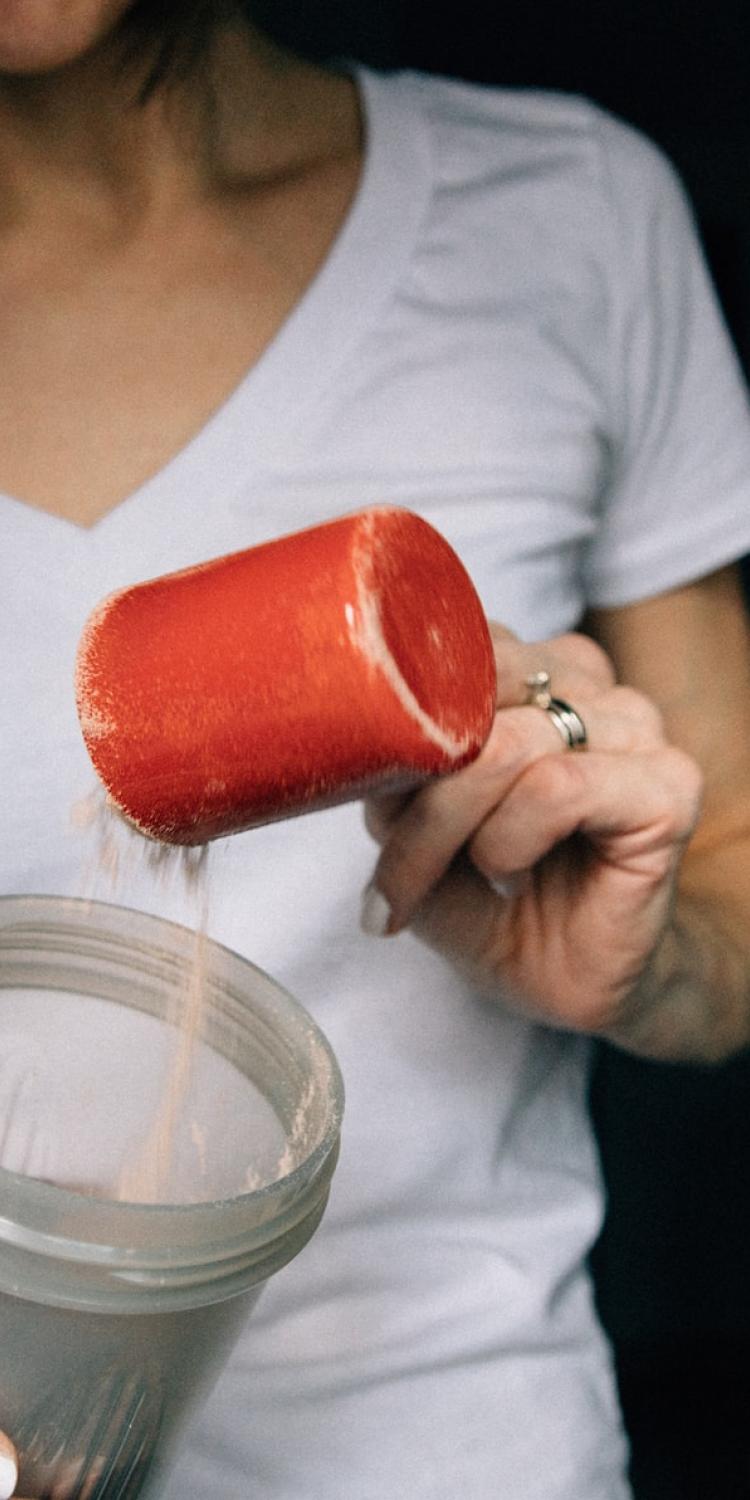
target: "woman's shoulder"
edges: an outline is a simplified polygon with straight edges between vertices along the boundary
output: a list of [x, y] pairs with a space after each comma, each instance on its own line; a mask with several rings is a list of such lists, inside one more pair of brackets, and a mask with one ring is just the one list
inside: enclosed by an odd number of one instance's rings
[[549, 185], [555, 178], [580, 182], [584, 177], [598, 185], [603, 193], [631, 201], [635, 189], [635, 206], [650, 196], [675, 190], [677, 175], [663, 151], [643, 132], [585, 96], [549, 90], [484, 84], [410, 69], [369, 75], [384, 101], [399, 99], [399, 108], [420, 117], [432, 134], [436, 155], [448, 178], [462, 171], [495, 172], [504, 167], [520, 176], [544, 172]]

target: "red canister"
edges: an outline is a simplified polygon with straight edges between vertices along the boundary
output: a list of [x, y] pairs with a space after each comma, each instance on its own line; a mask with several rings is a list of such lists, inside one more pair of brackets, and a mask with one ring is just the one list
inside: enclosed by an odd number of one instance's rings
[[403, 508], [377, 507], [119, 591], [102, 601], [85, 624], [77, 658], [76, 693], [82, 731], [93, 764], [115, 805], [141, 832], [166, 843], [196, 844], [276, 819], [352, 799], [373, 788], [407, 788], [460, 767], [477, 755], [491, 727], [495, 698], [495, 669], [490, 634], [476, 591], [457, 555], [434, 528]]

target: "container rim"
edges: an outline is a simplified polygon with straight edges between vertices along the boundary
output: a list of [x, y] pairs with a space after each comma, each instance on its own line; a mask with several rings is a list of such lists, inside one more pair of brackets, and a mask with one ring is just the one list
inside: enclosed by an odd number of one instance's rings
[[[315, 1020], [287, 990], [252, 961], [208, 936], [205, 951], [221, 960], [228, 971], [253, 980], [261, 995], [272, 996], [274, 1022], [307, 1035], [323, 1065], [314, 1087], [323, 1104], [323, 1127], [315, 1144], [288, 1173], [265, 1185], [228, 1197], [193, 1203], [159, 1204], [102, 1199], [34, 1179], [0, 1167], [0, 1244], [113, 1272], [132, 1282], [157, 1276], [161, 1284], [174, 1278], [184, 1282], [200, 1264], [214, 1266], [214, 1274], [233, 1276], [233, 1267], [267, 1259], [278, 1240], [299, 1238], [306, 1219], [318, 1223], [337, 1157], [344, 1102], [344, 1084], [333, 1049]], [[120, 904], [78, 897], [37, 894], [0, 896], [0, 989], [20, 987], [3, 979], [3, 959], [13, 942], [37, 929], [65, 931], [85, 930], [92, 915], [111, 923], [116, 933], [151, 935], [159, 952], [179, 952], [195, 940], [193, 928]], [[85, 1219], [86, 1235], [73, 1238], [60, 1233], [60, 1224], [72, 1216]]]

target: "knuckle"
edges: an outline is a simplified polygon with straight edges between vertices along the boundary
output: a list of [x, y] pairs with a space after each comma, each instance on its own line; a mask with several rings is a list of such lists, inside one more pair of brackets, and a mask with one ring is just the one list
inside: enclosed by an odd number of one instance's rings
[[411, 848], [415, 846], [430, 847], [452, 842], [456, 835], [455, 830], [461, 827], [473, 802], [472, 791], [474, 784], [473, 767], [469, 766], [454, 775], [443, 776], [430, 783], [414, 796], [394, 826], [395, 833], [402, 845]]
[[383, 809], [372, 799], [367, 799], [363, 805], [363, 811], [365, 827], [367, 831], [376, 842], [381, 843], [386, 836], [389, 824]]
[[536, 802], [551, 809], [561, 803], [568, 803], [584, 783], [585, 778], [584, 769], [578, 757], [561, 754], [546, 755], [536, 761], [527, 771], [523, 779], [524, 792], [528, 795], [533, 796]]
[[664, 739], [664, 719], [661, 711], [654, 701], [633, 687], [615, 684], [607, 694], [606, 703], [615, 713], [631, 722], [634, 727], [656, 739]]
[[483, 877], [491, 883], [500, 880], [507, 872], [507, 863], [503, 861], [501, 846], [489, 828], [482, 828], [473, 836], [468, 845], [468, 852], [471, 862]]
[[495, 645], [506, 645], [510, 642], [517, 643], [518, 638], [509, 628], [496, 621], [488, 621], [491, 639]]
[[614, 666], [609, 656], [602, 646], [591, 637], [581, 632], [569, 632], [557, 638], [552, 644], [555, 652], [584, 674], [590, 677], [599, 685], [603, 687], [613, 686], [617, 680]]
[[675, 784], [679, 789], [682, 800], [693, 808], [695, 816], [703, 799], [704, 787], [704, 774], [698, 762], [686, 752], [674, 746], [667, 746], [662, 753], [669, 767]]
[[363, 799], [363, 816], [366, 829], [377, 842], [382, 842], [387, 836], [389, 830], [403, 814], [415, 796], [414, 792], [396, 793], [375, 789]]
[[439, 877], [465, 837], [460, 804], [457, 811], [447, 778], [431, 784], [415, 796], [397, 818], [388, 825], [382, 838], [379, 862], [379, 881], [385, 893], [400, 903], [411, 904], [413, 897], [418, 897]]
[[500, 767], [508, 769], [525, 763], [531, 756], [532, 726], [527, 710], [503, 709], [496, 714], [492, 729], [477, 765], [491, 775], [496, 775]]
[[699, 815], [703, 792], [703, 775], [698, 763], [689, 755], [677, 747], [665, 746], [651, 763], [653, 775], [659, 778], [664, 805], [661, 820], [661, 825], [666, 836], [673, 843], [682, 843], [689, 839], [695, 827]]
[[402, 828], [395, 828], [384, 842], [378, 864], [378, 886], [393, 904], [408, 898], [410, 892], [421, 889], [426, 877], [424, 853], [420, 844], [413, 842]]

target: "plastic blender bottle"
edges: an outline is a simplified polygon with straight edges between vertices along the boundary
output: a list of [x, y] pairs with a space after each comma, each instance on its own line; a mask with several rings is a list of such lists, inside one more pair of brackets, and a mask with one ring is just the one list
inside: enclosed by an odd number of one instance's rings
[[250, 963], [208, 941], [205, 970], [205, 1020], [177, 1133], [167, 1202], [118, 1202], [117, 1183], [160, 1096], [174, 1043], [170, 1006], [193, 961], [194, 933], [160, 919], [98, 903], [41, 897], [0, 899], [0, 1424], [20, 1449], [19, 1494], [110, 1500], [159, 1495], [183, 1424], [217, 1377], [265, 1282], [302, 1249], [322, 1217], [337, 1156], [343, 1097], [340, 1074], [329, 1045], [311, 1018], [291, 997]]

